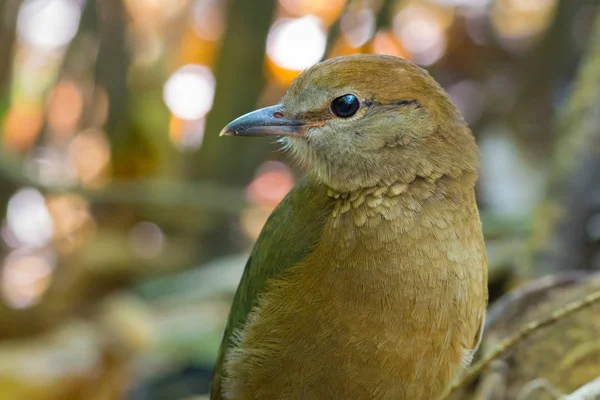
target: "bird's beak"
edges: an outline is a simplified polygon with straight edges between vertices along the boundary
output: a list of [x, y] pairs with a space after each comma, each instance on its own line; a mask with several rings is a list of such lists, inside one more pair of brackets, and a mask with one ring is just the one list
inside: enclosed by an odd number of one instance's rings
[[246, 114], [232, 121], [220, 132], [220, 136], [247, 136], [251, 137], [268, 136], [303, 136], [308, 126], [303, 121], [284, 118], [283, 109], [281, 105], [276, 105], [257, 110]]

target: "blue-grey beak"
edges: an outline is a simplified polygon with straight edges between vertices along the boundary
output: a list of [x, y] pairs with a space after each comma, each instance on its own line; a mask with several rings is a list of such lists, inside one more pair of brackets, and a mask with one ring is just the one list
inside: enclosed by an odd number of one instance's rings
[[220, 136], [247, 136], [251, 137], [270, 136], [303, 136], [305, 131], [308, 126], [302, 121], [292, 119], [288, 119], [284, 117], [283, 109], [281, 105], [266, 107], [246, 114], [232, 121], [220, 132]]

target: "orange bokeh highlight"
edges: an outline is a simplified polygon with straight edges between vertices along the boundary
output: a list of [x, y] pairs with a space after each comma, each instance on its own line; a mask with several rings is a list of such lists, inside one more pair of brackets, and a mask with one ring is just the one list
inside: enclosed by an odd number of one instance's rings
[[250, 204], [242, 212], [240, 218], [240, 223], [247, 236], [253, 240], [257, 238], [272, 211], [277, 205], [294, 186], [295, 180], [291, 171], [287, 166], [279, 162], [273, 161], [269, 161], [260, 166], [253, 181], [248, 186], [246, 190], [246, 198]]
[[292, 70], [284, 68], [280, 66], [275, 62], [268, 57], [266, 57], [266, 67], [271, 75], [275, 80], [278, 86], [286, 87], [303, 71], [296, 70]]
[[319, 17], [326, 26], [333, 24], [341, 14], [348, 0], [280, 0], [280, 3], [284, 10], [296, 17], [300, 17], [308, 15], [313, 15]]
[[271, 161], [264, 164], [260, 167], [254, 180], [249, 185], [246, 192], [248, 200], [251, 204], [257, 205], [272, 209], [279, 203], [292, 188], [295, 182], [293, 175], [289, 168], [280, 162]]
[[48, 97], [47, 110], [48, 125], [59, 138], [71, 136], [75, 130], [81, 117], [83, 109], [83, 97], [80, 89], [74, 82], [68, 81], [61, 81], [53, 88]]
[[384, 54], [391, 55], [399, 57], [406, 59], [410, 59], [409, 54], [405, 50], [392, 32], [388, 29], [384, 29], [377, 32], [373, 39], [369, 42], [367, 47], [369, 53], [380, 54]]
[[4, 119], [2, 126], [3, 133], [2, 140], [3, 146], [9, 150], [20, 153], [25, 152], [31, 148], [40, 134], [43, 124], [43, 110], [40, 104], [23, 101], [17, 101], [9, 109]]
[[200, 37], [192, 27], [188, 27], [185, 32], [182, 38], [178, 56], [177, 65], [197, 64], [208, 65], [213, 65], [218, 54], [219, 42], [205, 39]]
[[169, 136], [171, 141], [176, 144], [180, 144], [183, 139], [183, 134], [185, 125], [185, 121], [172, 114], [171, 113], [169, 124]]
[[341, 35], [334, 43], [328, 55], [329, 58], [341, 56], [346, 56], [359, 53], [363, 53], [366, 46], [362, 46], [357, 48], [352, 46], [344, 35]]

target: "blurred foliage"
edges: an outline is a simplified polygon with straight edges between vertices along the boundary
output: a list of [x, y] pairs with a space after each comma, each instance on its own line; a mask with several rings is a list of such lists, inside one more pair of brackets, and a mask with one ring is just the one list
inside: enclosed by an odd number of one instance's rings
[[[542, 274], [600, 268], [599, 98], [598, 38], [591, 41], [598, 0], [260, 0], [5, 0], [0, 3], [0, 287], [0, 399], [174, 399], [205, 392], [230, 303], [251, 245], [272, 210], [302, 173], [295, 165], [286, 166], [283, 154], [270, 142], [218, 139], [218, 132], [226, 122], [256, 107], [276, 103], [299, 71], [327, 57], [367, 52], [399, 55], [426, 67], [446, 89], [472, 127], [480, 145], [483, 163], [478, 193], [490, 263], [490, 294], [493, 301], [517, 285]], [[513, 394], [528, 380], [544, 377], [562, 391], [571, 391], [587, 379], [555, 381], [564, 371], [536, 356], [577, 330], [577, 340], [588, 344], [587, 316], [597, 311], [595, 306], [532, 338], [508, 361], [517, 368], [499, 378]], [[485, 338], [488, 344], [530, 319], [589, 289], [584, 277], [566, 288], [547, 286], [543, 301], [510, 303], [521, 315]], [[555, 358], [569, 358], [566, 346], [553, 352]]]

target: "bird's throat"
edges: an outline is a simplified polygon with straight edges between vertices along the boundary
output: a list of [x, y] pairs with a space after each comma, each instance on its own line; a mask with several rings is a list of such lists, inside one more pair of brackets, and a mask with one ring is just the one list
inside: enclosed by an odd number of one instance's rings
[[[408, 221], [417, 218], [426, 207], [435, 207], [439, 203], [453, 203], [459, 206], [465, 202], [466, 198], [472, 196], [473, 190], [474, 174], [465, 173], [457, 177], [451, 177], [450, 175], [418, 176], [410, 182], [398, 182], [388, 185], [381, 185], [345, 192], [328, 189], [327, 194], [335, 203], [331, 215], [332, 224], [335, 229], [344, 219], [348, 219], [358, 228], [376, 225], [374, 221], [382, 219], [389, 221], [397, 219], [402, 219], [406, 221], [404, 228], [408, 228]], [[472, 203], [466, 206], [471, 207]]]

